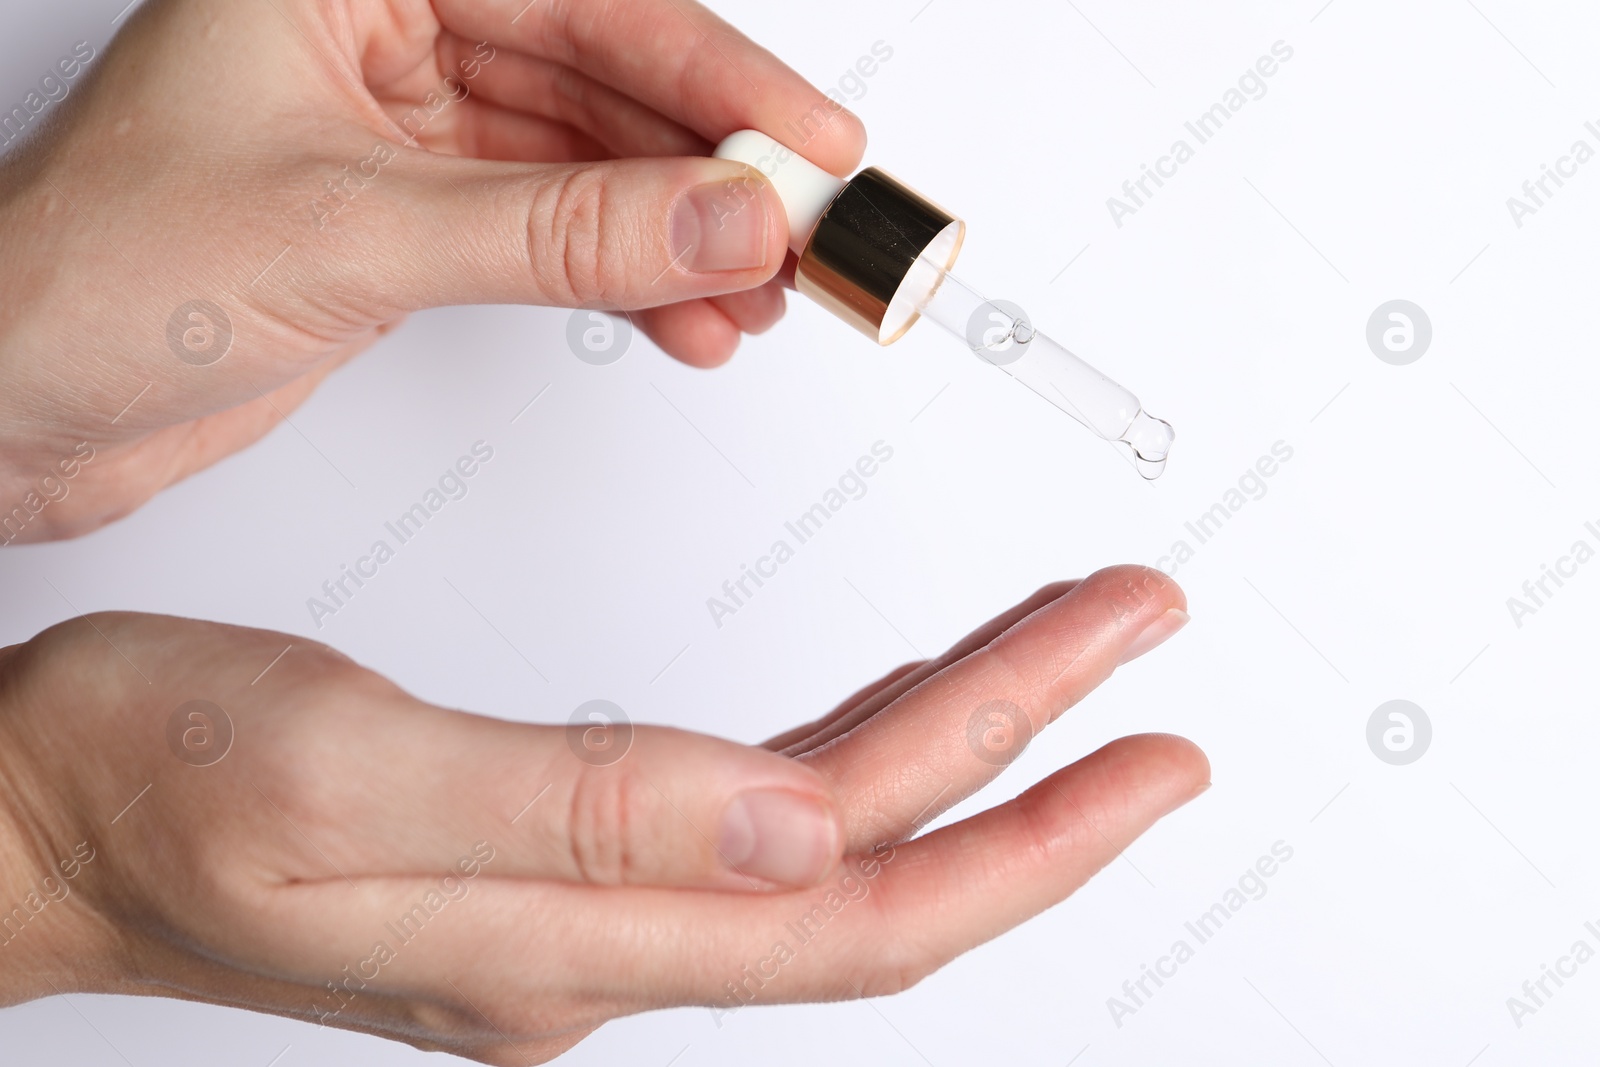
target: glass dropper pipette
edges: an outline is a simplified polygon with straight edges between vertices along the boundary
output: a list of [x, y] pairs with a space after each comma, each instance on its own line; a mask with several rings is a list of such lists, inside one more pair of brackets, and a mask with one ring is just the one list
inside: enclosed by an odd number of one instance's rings
[[1037, 329], [1021, 309], [1004, 301], [990, 301], [927, 257], [920, 257], [917, 269], [937, 272], [938, 278], [917, 306], [920, 314], [962, 340], [978, 357], [995, 366], [1105, 440], [1125, 446], [1140, 476], [1152, 480], [1162, 475], [1175, 434], [1169, 424], [1144, 412], [1138, 397]]
[[[797, 253], [796, 288], [884, 346], [903, 336], [919, 317], [927, 317], [963, 341], [968, 348], [1104, 439], [1125, 446], [1138, 473], [1150, 480], [1162, 474], [1174, 435], [1170, 425], [1145, 413], [1138, 398], [1035, 328], [1021, 309], [1002, 301], [990, 301], [950, 273], [965, 234], [964, 223], [884, 171], [871, 167], [846, 180], [824, 171], [793, 150], [757, 131], [740, 131], [723, 140], [714, 154], [756, 168], [775, 189], [785, 205], [792, 249]], [[734, 193], [740, 211], [753, 191]]]

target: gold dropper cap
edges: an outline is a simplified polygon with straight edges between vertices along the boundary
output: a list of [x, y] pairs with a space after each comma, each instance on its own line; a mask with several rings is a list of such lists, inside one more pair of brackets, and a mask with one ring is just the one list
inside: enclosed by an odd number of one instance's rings
[[965, 223], [880, 168], [865, 169], [849, 181], [828, 206], [799, 257], [795, 280], [797, 289], [883, 346], [898, 340], [918, 319], [918, 300], [955, 262], [964, 237]]

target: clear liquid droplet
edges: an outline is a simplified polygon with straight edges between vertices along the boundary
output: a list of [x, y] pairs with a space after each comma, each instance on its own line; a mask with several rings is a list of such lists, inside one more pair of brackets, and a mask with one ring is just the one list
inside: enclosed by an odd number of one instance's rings
[[1156, 480], [1164, 472], [1168, 455], [1176, 435], [1170, 424], [1149, 415], [1141, 409], [1118, 440], [1130, 448], [1134, 465], [1139, 474], [1147, 480]]

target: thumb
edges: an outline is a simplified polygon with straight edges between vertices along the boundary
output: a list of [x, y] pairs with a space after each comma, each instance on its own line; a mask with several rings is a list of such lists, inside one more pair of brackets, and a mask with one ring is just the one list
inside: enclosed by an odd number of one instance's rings
[[[639, 884], [734, 889], [814, 885], [837, 866], [843, 851], [842, 822], [830, 788], [815, 771], [789, 759], [717, 738], [661, 727], [585, 727], [581, 724], [560, 730], [558, 759], [546, 764], [556, 804], [534, 806], [519, 822], [519, 839], [536, 855], [560, 858], [553, 876], [600, 884]], [[547, 743], [556, 730], [534, 728]]]
[[362, 276], [355, 283], [406, 311], [447, 305], [509, 303], [633, 310], [750, 289], [770, 280], [783, 265], [788, 237], [783, 203], [758, 170], [739, 163], [709, 158], [632, 159], [585, 164], [518, 165], [405, 151], [404, 180], [396, 185], [398, 219], [383, 212], [368, 213], [364, 254], [344, 260]]
[[[441, 709], [398, 694], [384, 705], [385, 730], [334, 747], [358, 746], [373, 773], [354, 776], [316, 775], [319, 784], [334, 779], [334, 796], [323, 795], [319, 808], [340, 813], [337, 840], [323, 846], [349, 877], [382, 876], [448, 869], [462, 851], [462, 843], [487, 838], [499, 853], [492, 871], [501, 876], [608, 885], [622, 884], [744, 890], [813, 885], [837, 866], [843, 851], [842, 820], [830, 788], [814, 770], [787, 758], [725, 740], [663, 727], [633, 726], [616, 706], [596, 701], [594, 712], [565, 726], [512, 723]], [[271, 799], [301, 822], [293, 789]], [[260, 787], [271, 796], [275, 786], [268, 780]]]

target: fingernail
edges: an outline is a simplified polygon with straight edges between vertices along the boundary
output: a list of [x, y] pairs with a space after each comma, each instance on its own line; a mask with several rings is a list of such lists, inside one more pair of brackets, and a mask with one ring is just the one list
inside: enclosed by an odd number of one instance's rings
[[1190, 621], [1190, 616], [1181, 609], [1174, 608], [1168, 610], [1152, 622], [1131, 642], [1118, 662], [1118, 667], [1144, 655], [1163, 643], [1184, 627]]
[[673, 209], [671, 226], [672, 246], [678, 265], [695, 273], [753, 270], [767, 265], [769, 222], [766, 199], [754, 181], [736, 181], [705, 184], [692, 188], [680, 197]]
[[783, 790], [753, 790], [737, 796], [724, 811], [719, 846], [723, 858], [741, 873], [781, 884], [797, 886], [815, 884], [835, 858], [837, 830], [832, 812], [820, 800]]

